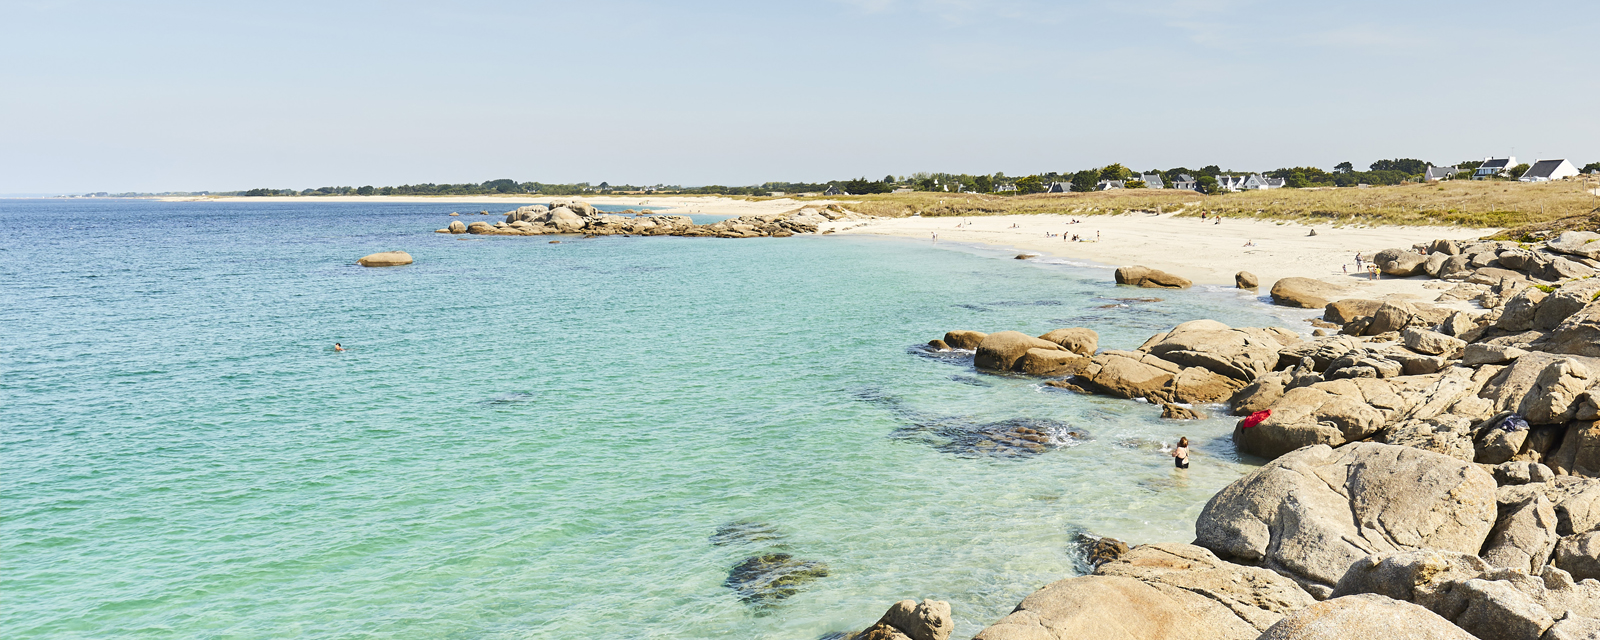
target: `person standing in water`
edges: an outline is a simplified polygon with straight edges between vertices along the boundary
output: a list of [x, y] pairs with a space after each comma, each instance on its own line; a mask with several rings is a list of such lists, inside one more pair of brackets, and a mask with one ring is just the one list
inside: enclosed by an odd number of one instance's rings
[[1188, 456], [1189, 450], [1189, 440], [1185, 437], [1181, 437], [1177, 445], [1171, 453], [1174, 459], [1175, 467], [1181, 469], [1185, 469], [1189, 468]]

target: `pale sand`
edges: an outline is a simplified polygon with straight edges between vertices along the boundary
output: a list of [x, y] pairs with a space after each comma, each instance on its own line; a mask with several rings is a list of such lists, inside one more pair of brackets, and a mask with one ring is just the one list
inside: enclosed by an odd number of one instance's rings
[[483, 208], [494, 214], [502, 214], [524, 203], [542, 203], [554, 200], [574, 200], [596, 205], [612, 205], [626, 207], [664, 207], [658, 213], [675, 214], [697, 214], [739, 216], [757, 214], [785, 213], [804, 206], [823, 206], [832, 202], [826, 200], [801, 202], [786, 198], [757, 201], [711, 196], [521, 196], [326, 196], [304, 197], [280, 196], [258, 197], [163, 197], [163, 201], [186, 202], [194, 201], [215, 202], [380, 202], [497, 205]]
[[[1348, 287], [1351, 297], [1434, 300], [1440, 292], [1423, 286], [1437, 281], [1426, 277], [1369, 279], [1353, 265], [1356, 253], [1367, 255], [1391, 247], [1403, 248], [1441, 238], [1470, 239], [1495, 233], [1497, 229], [1472, 229], [1456, 227], [1410, 227], [1340, 228], [1240, 219], [1223, 219], [1220, 224], [1190, 216], [1134, 214], [1092, 216], [1042, 215], [906, 218], [835, 222], [826, 226], [838, 234], [874, 234], [928, 240], [935, 231], [941, 243], [977, 243], [1010, 247], [1026, 253], [1091, 262], [1108, 267], [1140, 265], [1184, 276], [1199, 284], [1233, 285], [1236, 271], [1249, 271], [1258, 277], [1263, 294], [1279, 279], [1292, 276], [1311, 277]], [[1058, 237], [1045, 238], [1046, 231], [1094, 240], [1099, 231], [1099, 242], [1070, 242]], [[1075, 216], [1081, 223], [1068, 224]]]

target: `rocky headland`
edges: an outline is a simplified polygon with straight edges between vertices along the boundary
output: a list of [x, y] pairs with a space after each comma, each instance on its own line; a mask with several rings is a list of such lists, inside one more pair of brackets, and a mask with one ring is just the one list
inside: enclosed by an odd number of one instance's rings
[[778, 237], [818, 233], [821, 226], [830, 222], [872, 219], [834, 205], [801, 208], [783, 213], [753, 214], [697, 226], [687, 215], [655, 215], [647, 211], [625, 211], [618, 213], [606, 213], [585, 202], [556, 200], [547, 205], [524, 206], [507, 213], [503, 221], [493, 223], [478, 221], [468, 224], [457, 220], [435, 233], [511, 236], [534, 236], [558, 234], [578, 234], [586, 236], [625, 235], [739, 238]]
[[[1483, 640], [1600, 639], [1600, 277], [1600, 233], [1569, 231], [1553, 238], [1526, 238], [1529, 242], [1441, 241], [1363, 255], [1389, 277], [1431, 277], [1441, 294], [1433, 303], [1342, 297], [1347, 288], [1308, 278], [1282, 278], [1269, 289], [1275, 304], [1324, 310], [1311, 338], [1284, 328], [1236, 328], [1211, 320], [1187, 321], [1131, 350], [1099, 349], [1092, 328], [1064, 328], [1038, 336], [956, 330], [929, 342], [930, 351], [970, 352], [978, 369], [1048, 378], [1050, 386], [1160, 404], [1165, 418], [1195, 418], [1193, 405], [1212, 403], [1240, 418], [1232, 435], [1239, 450], [1269, 462], [1215, 494], [1198, 517], [1193, 544], [1124, 545], [1106, 538], [1091, 542], [1092, 573], [1046, 585], [975, 637], [984, 640], [1255, 638], [1279, 640], [1366, 638], [1477, 638]], [[903, 601], [858, 638], [946, 638], [951, 627], [946, 603]], [[1163, 288], [1188, 286], [1181, 277], [1140, 267], [1117, 270], [1118, 284]], [[1238, 286], [1255, 288], [1255, 277], [1241, 273]]]

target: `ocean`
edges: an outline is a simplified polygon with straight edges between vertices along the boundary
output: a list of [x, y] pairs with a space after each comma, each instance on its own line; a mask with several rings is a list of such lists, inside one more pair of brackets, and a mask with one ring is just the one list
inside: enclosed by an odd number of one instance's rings
[[[870, 625], [897, 599], [950, 600], [960, 637], [970, 637], [1040, 586], [1084, 571], [1075, 542], [1083, 532], [1136, 542], [1191, 541], [1193, 520], [1211, 494], [1259, 464], [1234, 452], [1226, 415], [1196, 422], [1163, 421], [1149, 404], [1062, 392], [1025, 377], [977, 373], [968, 358], [929, 353], [918, 346], [953, 329], [1038, 333], [1073, 325], [1098, 330], [1101, 348], [1134, 348], [1151, 334], [1190, 319], [1305, 328], [1305, 312], [1274, 308], [1236, 289], [1144, 290], [1113, 286], [1109, 269], [1059, 260], [1017, 260], [1001, 249], [857, 236], [733, 240], [659, 237], [549, 238], [435, 235], [451, 220], [494, 220], [473, 203], [166, 203], [143, 200], [0, 200], [0, 500], [0, 635], [9, 638], [820, 638]], [[399, 249], [416, 257], [412, 266], [368, 269], [353, 264], [362, 254]], [[1164, 451], [1182, 435], [1193, 440], [1193, 468], [1179, 472]], [[1021, 425], [1045, 435], [1043, 445], [996, 437]], [[787, 565], [790, 579], [747, 570]]]

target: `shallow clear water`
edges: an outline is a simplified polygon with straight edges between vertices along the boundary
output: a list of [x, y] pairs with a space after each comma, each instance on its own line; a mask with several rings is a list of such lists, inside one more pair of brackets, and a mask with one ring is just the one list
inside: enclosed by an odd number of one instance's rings
[[[1003, 615], [1031, 590], [1076, 572], [1072, 538], [1081, 529], [1138, 542], [1190, 540], [1193, 519], [1211, 493], [1246, 471], [1227, 438], [1232, 421], [1162, 422], [1153, 406], [1047, 390], [1031, 379], [975, 373], [968, 360], [925, 357], [914, 347], [951, 329], [1045, 331], [1066, 325], [1095, 328], [1105, 348], [1133, 348], [1154, 331], [1200, 316], [1246, 326], [1299, 321], [1229, 290], [1151, 291], [1112, 287], [1107, 270], [1011, 259], [1011, 252], [863, 237], [732, 240], [665, 238], [477, 238], [430, 233], [468, 205], [162, 203], [139, 201], [0, 201], [0, 267], [5, 305], [0, 306], [0, 500], [0, 635], [7, 637], [389, 637], [393, 638], [706, 637], [810, 638], [871, 624], [893, 600], [929, 597], [952, 601], [961, 638]], [[826, 564], [829, 572], [786, 599], [751, 606], [724, 582], [744, 558], [775, 551]], [[959, 438], [990, 423], [1023, 418], [1089, 433], [1087, 439], [1037, 455], [995, 456]], [[355, 257], [392, 248], [410, 251], [416, 264], [381, 270], [353, 266]], [[1160, 449], [1183, 434], [1195, 441], [1194, 468], [1179, 473]], [[721, 526], [746, 520], [777, 534], [750, 541], [711, 540]]]

